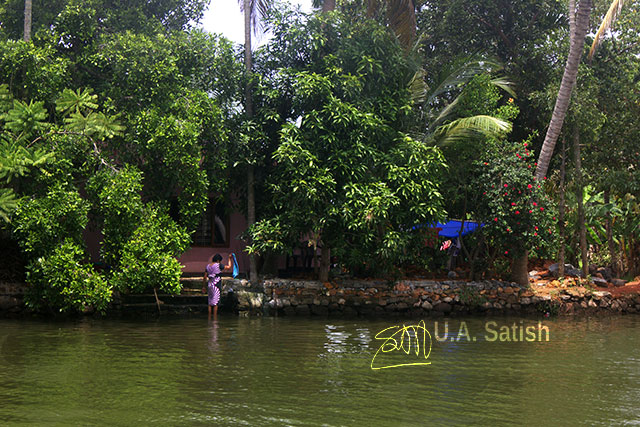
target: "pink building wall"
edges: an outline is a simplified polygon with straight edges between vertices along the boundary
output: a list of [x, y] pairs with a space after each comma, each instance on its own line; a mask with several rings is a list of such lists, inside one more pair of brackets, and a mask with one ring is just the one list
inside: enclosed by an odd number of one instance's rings
[[[192, 246], [183, 254], [177, 259], [183, 266], [182, 273], [191, 274], [197, 273], [201, 275], [204, 271], [206, 266], [210, 261], [214, 254], [218, 253], [223, 257], [223, 261], [226, 265], [229, 253], [235, 253], [240, 272], [248, 275], [249, 265], [248, 255], [244, 251], [246, 243], [238, 238], [239, 234], [246, 230], [246, 218], [240, 213], [235, 212], [230, 214], [229, 221], [230, 237], [228, 246], [220, 247], [200, 247]], [[95, 263], [100, 261], [100, 244], [102, 240], [102, 234], [99, 230], [89, 227], [83, 231], [83, 236], [91, 261]]]
[[230, 237], [229, 245], [224, 247], [201, 247], [193, 246], [177, 259], [183, 266], [183, 274], [203, 274], [206, 266], [211, 260], [214, 254], [219, 253], [223, 258], [223, 263], [226, 264], [229, 253], [235, 253], [240, 273], [248, 274], [249, 264], [248, 256], [244, 250], [246, 246], [245, 242], [239, 239], [238, 235], [246, 230], [246, 218], [240, 213], [234, 212], [230, 214], [229, 221]]

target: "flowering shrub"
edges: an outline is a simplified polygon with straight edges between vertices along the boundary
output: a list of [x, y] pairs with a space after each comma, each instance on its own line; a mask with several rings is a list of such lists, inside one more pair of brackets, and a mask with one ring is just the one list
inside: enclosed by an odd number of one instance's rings
[[551, 245], [554, 240], [555, 207], [544, 192], [542, 182], [537, 182], [534, 177], [535, 164], [532, 158], [533, 154], [529, 149], [529, 140], [517, 143], [502, 141], [492, 141], [487, 150], [487, 158], [480, 161], [481, 171], [477, 187], [483, 196], [479, 211], [486, 226], [485, 230], [495, 243], [504, 247], [504, 254], [513, 257], [521, 256], [526, 250], [532, 250], [539, 254]]

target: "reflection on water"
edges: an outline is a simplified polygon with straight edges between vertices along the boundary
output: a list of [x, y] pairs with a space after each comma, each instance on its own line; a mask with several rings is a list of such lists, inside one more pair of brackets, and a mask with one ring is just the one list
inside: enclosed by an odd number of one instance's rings
[[[380, 330], [402, 324], [402, 320], [346, 320], [303, 318], [241, 318], [221, 316], [216, 322], [201, 318], [165, 318], [155, 321], [85, 319], [77, 322], [0, 320], [0, 419], [3, 425], [118, 425], [149, 424], [172, 425], [368, 425], [529, 424], [640, 424], [640, 375], [640, 317], [630, 316], [593, 319], [542, 319], [550, 331], [550, 342], [488, 342], [486, 338], [485, 322], [492, 319], [499, 325], [518, 325], [521, 319], [509, 318], [448, 320], [449, 340], [432, 339], [431, 365], [402, 367], [377, 371], [370, 370], [371, 359], [382, 343], [376, 336]], [[470, 339], [457, 339], [463, 321]], [[434, 321], [426, 320], [427, 329], [434, 336]], [[438, 335], [443, 337], [445, 320], [440, 319]], [[397, 352], [388, 356], [401, 359], [410, 356]], [[523, 322], [537, 325], [538, 319], [527, 319]]]

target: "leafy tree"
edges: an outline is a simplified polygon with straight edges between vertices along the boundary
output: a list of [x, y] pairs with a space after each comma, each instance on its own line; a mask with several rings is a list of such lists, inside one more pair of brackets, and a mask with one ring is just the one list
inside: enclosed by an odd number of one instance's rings
[[167, 293], [175, 294], [180, 293], [182, 287], [180, 281], [182, 267], [176, 257], [185, 250], [189, 242], [188, 234], [180, 227], [161, 209], [151, 206], [146, 206], [144, 212], [144, 216], [139, 219], [139, 224], [121, 249], [118, 268], [114, 269], [112, 280], [114, 287], [121, 290], [129, 290], [133, 292], [142, 292], [156, 287]]
[[[589, 29], [589, 17], [592, 6], [591, 0], [580, 0], [576, 10], [575, 0], [570, 0], [569, 5], [570, 31], [570, 49], [559, 90], [557, 100], [539, 157], [535, 175], [539, 179], [546, 175], [551, 157], [565, 117], [571, 96], [571, 91], [576, 82], [579, 63], [583, 53], [584, 39]], [[615, 21], [624, 3], [624, 0], [613, 0], [609, 9], [596, 35], [590, 52], [591, 56], [603, 34]]]
[[[452, 58], [481, 58], [487, 63], [501, 64], [501, 73], [513, 83], [512, 88], [516, 93], [520, 110], [520, 115], [514, 120], [512, 139], [524, 140], [532, 133], [546, 126], [544, 114], [528, 100], [530, 92], [542, 90], [555, 73], [557, 58], [555, 49], [541, 48], [549, 37], [556, 33], [559, 24], [566, 21], [565, 8], [562, 1], [543, 2], [532, 0], [505, 3], [500, 0], [428, 0], [421, 3], [418, 13], [418, 48], [426, 82], [429, 87], [438, 87], [437, 81], [442, 81], [443, 68], [451, 68]], [[534, 141], [536, 148], [539, 141]]]
[[[124, 2], [113, 0], [31, 0], [33, 11], [32, 34], [63, 24], [67, 35], [71, 37], [75, 29], [68, 26], [73, 23], [77, 24], [81, 22], [85, 25], [90, 21], [82, 19], [82, 15], [90, 17], [99, 32], [115, 33], [130, 30], [136, 32], [154, 33], [159, 30], [178, 31], [189, 28], [201, 19], [208, 1], [204, 0], [157, 0], [153, 2], [138, 0]], [[7, 38], [15, 40], [22, 39], [24, 29], [26, 0], [3, 0], [0, 4], [0, 32]]]
[[270, 181], [272, 203], [267, 209], [268, 214], [251, 229], [254, 243], [249, 250], [255, 252], [285, 248], [306, 235], [311, 243], [322, 249], [320, 279], [327, 280], [330, 254], [337, 255], [344, 264], [355, 270], [362, 270], [363, 262], [369, 270], [388, 268], [406, 257], [406, 244], [411, 237], [407, 230], [411, 225], [441, 218], [444, 212], [438, 186], [444, 165], [439, 149], [417, 142], [401, 130], [409, 124], [412, 112], [408, 86], [412, 73], [410, 64], [396, 40], [384, 28], [372, 21], [351, 25], [338, 16], [313, 18], [302, 28], [288, 27], [297, 17], [285, 13], [279, 16], [283, 36], [269, 49], [284, 63], [274, 64], [272, 55], [265, 75], [275, 88], [259, 101], [270, 101], [272, 92], [292, 94], [288, 105], [275, 104], [270, 111], [279, 111], [277, 123], [281, 122], [277, 146], [272, 157], [274, 164]]
[[52, 252], [35, 260], [27, 269], [26, 279], [30, 286], [25, 297], [27, 305], [34, 309], [47, 309], [52, 312], [84, 312], [94, 309], [104, 313], [110, 301], [112, 294], [112, 289], [103, 276], [95, 271], [92, 267], [84, 262], [86, 255], [84, 250], [78, 245], [68, 240], [63, 240]]
[[49, 152], [41, 147], [28, 145], [31, 141], [30, 137], [39, 131], [47, 127], [43, 120], [46, 114], [40, 103], [33, 103], [25, 104], [19, 101], [14, 101], [11, 96], [6, 85], [0, 85], [0, 121], [4, 124], [3, 131], [0, 135], [0, 178], [3, 182], [0, 188], [0, 219], [4, 222], [9, 223], [11, 214], [18, 204], [18, 197], [15, 190], [19, 188], [19, 180], [25, 177], [34, 169], [42, 167], [51, 160], [53, 153]]
[[[488, 135], [470, 131], [464, 132], [460, 129], [462, 134], [448, 138], [449, 142], [441, 145], [442, 151], [447, 163], [455, 166], [448, 169], [443, 178], [443, 184], [441, 188], [444, 198], [447, 202], [447, 210], [450, 218], [470, 219], [478, 220], [478, 207], [483, 204], [481, 192], [478, 191], [477, 177], [482, 173], [483, 169], [476, 161], [480, 158], [490, 158], [493, 153], [488, 152], [493, 145], [492, 140], [504, 140], [507, 134], [505, 130]], [[461, 92], [455, 99], [454, 117], [474, 117], [478, 116], [493, 117], [508, 125], [518, 116], [519, 110], [514, 99], [510, 98], [503, 101], [504, 97], [499, 89], [491, 82], [495, 79], [490, 74], [479, 74], [472, 78], [464, 87]], [[441, 138], [446, 139], [446, 134]]]
[[175, 257], [182, 253], [187, 247], [189, 240], [188, 234], [184, 228], [178, 225], [169, 217], [165, 209], [146, 204], [142, 200], [142, 174], [131, 166], [116, 172], [106, 169], [92, 177], [87, 184], [87, 189], [96, 204], [96, 212], [100, 215], [104, 239], [101, 245], [101, 254], [110, 271], [109, 278], [115, 287], [121, 291], [142, 292], [151, 288], [158, 287], [166, 292], [177, 293], [181, 290], [180, 278], [181, 274], [181, 266]]
[[[366, 11], [366, 16], [387, 24], [398, 38], [402, 46], [406, 48], [411, 48], [415, 40], [416, 34], [416, 3], [412, 0], [390, 0], [386, 1], [372, 0], [368, 0], [361, 4], [358, 2], [347, 2], [341, 7], [341, 11], [349, 13], [349, 9], [357, 14], [360, 14]], [[336, 0], [313, 0], [314, 7], [321, 8], [323, 13], [330, 12], [336, 10]]]
[[67, 184], [56, 183], [51, 186], [43, 197], [25, 198], [20, 202], [14, 215], [14, 232], [30, 261], [28, 265], [26, 278], [30, 286], [25, 297], [27, 305], [35, 309], [46, 309], [56, 311], [82, 311], [91, 306], [100, 311], [104, 311], [111, 297], [111, 286], [85, 261], [87, 256], [83, 248], [82, 233], [87, 224], [89, 204], [81, 198], [76, 189]]
[[0, 84], [6, 84], [11, 95], [22, 102], [31, 101], [35, 102], [40, 101], [51, 105], [58, 95], [69, 84], [69, 62], [67, 58], [57, 56], [55, 49], [50, 46], [39, 46], [21, 41], [7, 40], [9, 41], [0, 41]]
[[27, 1], [31, 2], [32, 15], [30, 20], [31, 34], [37, 32], [40, 28], [47, 27], [52, 23], [56, 16], [62, 9], [67, 0], [5, 0], [0, 3], [0, 21], [2, 24], [0, 27], [0, 38], [7, 38], [15, 40], [23, 39], [24, 35], [25, 15]]

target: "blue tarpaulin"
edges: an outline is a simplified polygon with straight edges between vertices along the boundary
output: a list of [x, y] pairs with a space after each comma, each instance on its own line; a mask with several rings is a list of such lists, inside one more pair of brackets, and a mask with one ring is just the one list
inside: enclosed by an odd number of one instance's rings
[[[458, 220], [451, 220], [445, 223], [425, 224], [417, 225], [413, 227], [414, 230], [426, 227], [430, 228], [434, 228], [438, 230], [438, 235], [442, 237], [451, 238], [458, 237], [461, 229], [462, 221]], [[483, 226], [484, 224], [471, 221], [465, 221], [461, 233], [463, 236], [474, 231], [478, 228]]]

